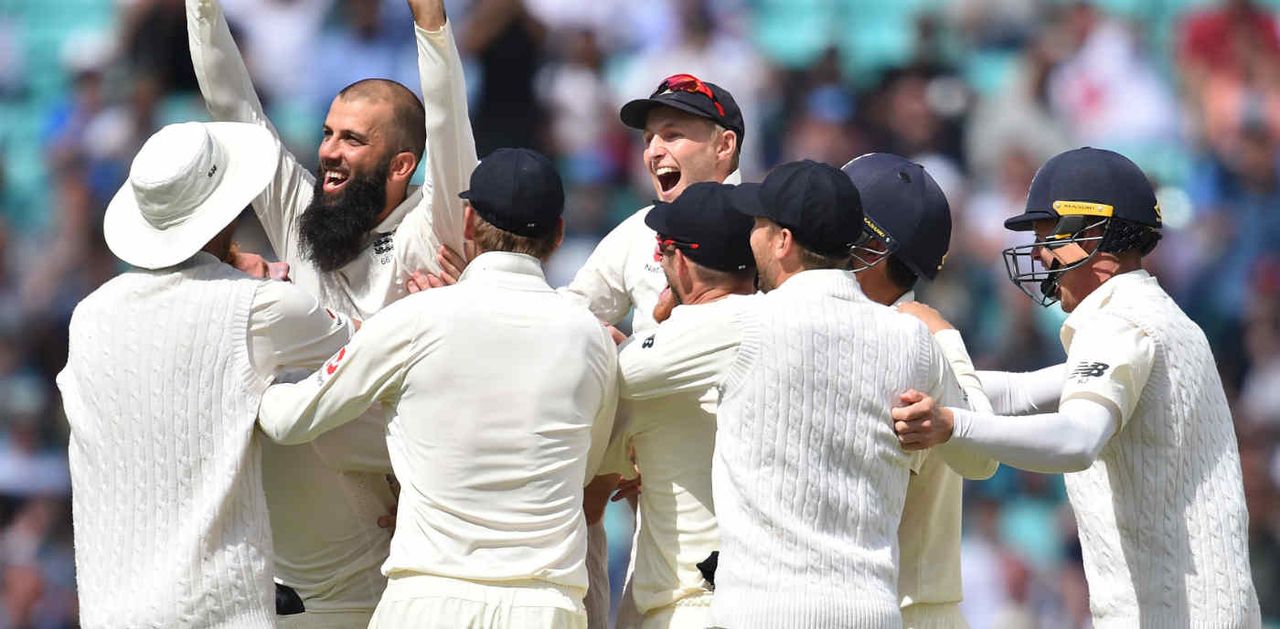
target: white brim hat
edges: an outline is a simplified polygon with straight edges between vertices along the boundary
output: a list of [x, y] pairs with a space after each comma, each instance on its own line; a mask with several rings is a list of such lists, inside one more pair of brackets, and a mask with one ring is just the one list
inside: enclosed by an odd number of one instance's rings
[[278, 168], [279, 146], [271, 132], [259, 125], [227, 122], [205, 123], [189, 122], [168, 125], [150, 137], [133, 160], [128, 181], [117, 193], [107, 207], [104, 222], [104, 233], [107, 245], [116, 256], [133, 266], [149, 269], [158, 269], [173, 266], [190, 258], [223, 230], [263, 191]]

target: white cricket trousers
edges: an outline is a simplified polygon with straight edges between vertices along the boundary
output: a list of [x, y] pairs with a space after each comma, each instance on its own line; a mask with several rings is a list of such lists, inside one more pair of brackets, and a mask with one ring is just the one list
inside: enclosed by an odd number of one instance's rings
[[588, 526], [588, 549], [586, 564], [588, 571], [589, 587], [584, 602], [589, 629], [608, 629], [611, 600], [611, 588], [608, 567], [608, 541], [603, 517], [597, 523]]
[[276, 616], [276, 625], [278, 629], [346, 629], [368, 627], [373, 611], [363, 612], [307, 612], [282, 616]]
[[669, 605], [649, 611], [643, 615], [643, 619], [640, 624], [640, 629], [705, 629], [711, 625], [711, 616], [710, 612], [712, 596], [704, 595], [679, 600]]
[[916, 603], [902, 609], [904, 629], [968, 629], [968, 624], [961, 612], [958, 603], [940, 603], [936, 604]]
[[387, 586], [369, 624], [369, 629], [586, 629], [587, 621], [580, 591], [539, 581], [495, 584], [424, 575], [389, 577]]

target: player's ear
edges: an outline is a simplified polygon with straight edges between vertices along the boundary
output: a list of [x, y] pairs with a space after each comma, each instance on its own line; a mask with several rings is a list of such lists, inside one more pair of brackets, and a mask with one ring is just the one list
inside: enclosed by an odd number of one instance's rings
[[476, 215], [470, 203], [464, 201], [464, 240], [474, 240]]
[[675, 265], [678, 279], [686, 277], [689, 273], [688, 261], [680, 247], [674, 247], [673, 261]]
[[776, 230], [774, 239], [773, 250], [775, 257], [780, 260], [791, 256], [795, 253], [798, 246], [790, 229], [785, 227], [782, 227]]
[[393, 156], [390, 162], [388, 178], [392, 180], [407, 180], [411, 178], [417, 167], [417, 159], [410, 151], [400, 151]]
[[738, 142], [737, 134], [735, 131], [719, 128], [720, 133], [716, 143], [716, 155], [718, 160], [732, 161], [737, 152]]
[[559, 249], [563, 242], [565, 234], [565, 222], [563, 218], [557, 219], [555, 242], [555, 248]]

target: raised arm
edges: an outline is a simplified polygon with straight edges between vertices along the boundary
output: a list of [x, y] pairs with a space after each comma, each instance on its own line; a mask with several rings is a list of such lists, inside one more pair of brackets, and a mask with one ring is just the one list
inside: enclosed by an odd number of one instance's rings
[[285, 149], [274, 128], [267, 119], [239, 50], [233, 38], [219, 2], [215, 0], [186, 0], [188, 39], [194, 69], [203, 98], [213, 120], [258, 124], [272, 131], [280, 148], [280, 157], [275, 177], [259, 197], [254, 200], [253, 206], [277, 255], [293, 262], [292, 248], [296, 243], [293, 230], [298, 216], [311, 200], [314, 177], [300, 167], [295, 157]]
[[476, 150], [468, 113], [464, 75], [452, 30], [447, 21], [442, 0], [408, 0], [414, 16], [420, 78], [425, 110], [426, 149], [423, 158], [426, 163], [422, 204], [407, 215], [396, 233], [397, 251], [402, 252], [402, 267], [406, 273], [425, 270], [437, 274], [441, 268], [435, 257], [442, 243], [456, 251], [463, 251], [463, 203], [458, 195], [469, 187], [469, 178], [477, 163]]
[[264, 433], [277, 442], [288, 445], [308, 442], [357, 418], [374, 404], [381, 401], [395, 401], [407, 365], [413, 357], [416, 318], [408, 311], [395, 304], [367, 321], [349, 343], [323, 365], [313, 376], [294, 384], [278, 384], [268, 388], [259, 407], [259, 423]]

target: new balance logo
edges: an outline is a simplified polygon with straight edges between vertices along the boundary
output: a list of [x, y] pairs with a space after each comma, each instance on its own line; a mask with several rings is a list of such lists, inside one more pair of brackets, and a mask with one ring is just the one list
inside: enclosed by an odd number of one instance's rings
[[655, 340], [655, 335], [651, 335], [645, 339], [642, 343], [642, 348], [645, 349], [653, 347]]
[[1080, 362], [1070, 375], [1079, 379], [1103, 376], [1109, 367], [1109, 364], [1098, 362]]

